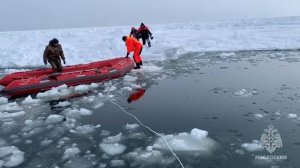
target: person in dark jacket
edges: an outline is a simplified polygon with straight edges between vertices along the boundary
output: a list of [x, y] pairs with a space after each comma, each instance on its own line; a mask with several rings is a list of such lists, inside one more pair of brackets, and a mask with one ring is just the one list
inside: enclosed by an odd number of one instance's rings
[[140, 34], [143, 42], [143, 45], [145, 45], [147, 41], [148, 46], [151, 47], [151, 43], [149, 37], [150, 37], [152, 41], [153, 38], [152, 33], [150, 31], [148, 27], [143, 24], [145, 23], [141, 23], [140, 27], [137, 32], [138, 33]]
[[62, 68], [61, 61], [62, 59], [65, 65], [66, 63], [63, 50], [61, 45], [60, 45], [58, 40], [55, 38], [49, 41], [49, 45], [46, 46], [43, 56], [43, 60], [45, 65], [47, 65], [47, 62], [51, 65], [53, 73], [58, 73], [62, 72]]
[[133, 28], [132, 26], [131, 31], [129, 35], [129, 37], [135, 37], [138, 41], [141, 37], [141, 34], [136, 31], [138, 31], [134, 26]]

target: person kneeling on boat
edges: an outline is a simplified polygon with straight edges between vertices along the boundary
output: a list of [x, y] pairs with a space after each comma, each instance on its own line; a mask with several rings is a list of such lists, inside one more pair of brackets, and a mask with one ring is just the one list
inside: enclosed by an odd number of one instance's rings
[[45, 51], [44, 50], [43, 60], [45, 65], [47, 65], [47, 61], [48, 61], [52, 68], [53, 73], [58, 73], [62, 72], [61, 58], [63, 61], [65, 65], [66, 63], [62, 47], [59, 43], [59, 41], [55, 38], [49, 41], [49, 45], [47, 45]]
[[142, 51], [142, 45], [137, 39], [133, 37], [129, 37], [123, 36], [122, 39], [124, 41], [127, 48], [127, 52], [126, 57], [127, 59], [129, 55], [132, 51], [134, 52], [133, 56], [134, 62], [135, 60], [136, 66], [133, 68], [136, 69], [140, 69], [140, 67], [142, 64], [142, 60], [140, 55]]

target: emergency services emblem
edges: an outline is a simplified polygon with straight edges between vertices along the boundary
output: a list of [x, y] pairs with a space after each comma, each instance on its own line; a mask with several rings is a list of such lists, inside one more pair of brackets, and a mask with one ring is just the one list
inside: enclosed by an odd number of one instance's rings
[[260, 141], [262, 145], [269, 153], [273, 153], [277, 148], [282, 148], [282, 140], [280, 135], [277, 129], [274, 128], [273, 125], [269, 125], [268, 128], [269, 129], [264, 129], [264, 131], [261, 137]]

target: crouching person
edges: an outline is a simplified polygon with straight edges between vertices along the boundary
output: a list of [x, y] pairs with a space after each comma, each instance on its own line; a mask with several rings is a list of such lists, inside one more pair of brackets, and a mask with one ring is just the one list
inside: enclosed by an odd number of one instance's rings
[[49, 45], [47, 45], [45, 51], [44, 50], [43, 60], [45, 65], [47, 65], [47, 62], [51, 65], [53, 73], [58, 73], [62, 72], [62, 68], [61, 61], [62, 59], [65, 65], [66, 63], [62, 47], [61, 46], [56, 38], [53, 39], [49, 41]]

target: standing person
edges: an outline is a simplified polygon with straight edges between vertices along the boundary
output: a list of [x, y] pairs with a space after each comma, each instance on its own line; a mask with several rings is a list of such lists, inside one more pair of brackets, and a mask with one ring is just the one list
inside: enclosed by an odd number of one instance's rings
[[135, 52], [133, 54], [133, 58], [135, 62], [136, 66], [135, 65], [134, 69], [140, 69], [140, 67], [142, 64], [142, 60], [140, 55], [142, 51], [142, 45], [137, 39], [133, 37], [129, 37], [123, 36], [122, 39], [124, 41], [127, 48], [127, 52], [126, 57], [127, 59], [131, 51]]
[[138, 41], [141, 37], [140, 33], [136, 32], [138, 31], [135, 27], [131, 27], [131, 31], [129, 36], [131, 37], [135, 37]]
[[44, 64], [47, 65], [47, 61], [48, 61], [52, 68], [53, 73], [58, 73], [62, 72], [61, 58], [63, 61], [65, 65], [66, 63], [62, 47], [59, 43], [59, 41], [55, 38], [49, 41], [49, 45], [46, 46], [43, 57]]
[[151, 47], [151, 43], [149, 37], [150, 37], [152, 41], [153, 38], [152, 33], [150, 31], [147, 26], [144, 25], [144, 23], [141, 23], [140, 27], [137, 32], [138, 33], [140, 34], [143, 42], [143, 46], [144, 45], [146, 44], [146, 40], [147, 42], [149, 47]]

